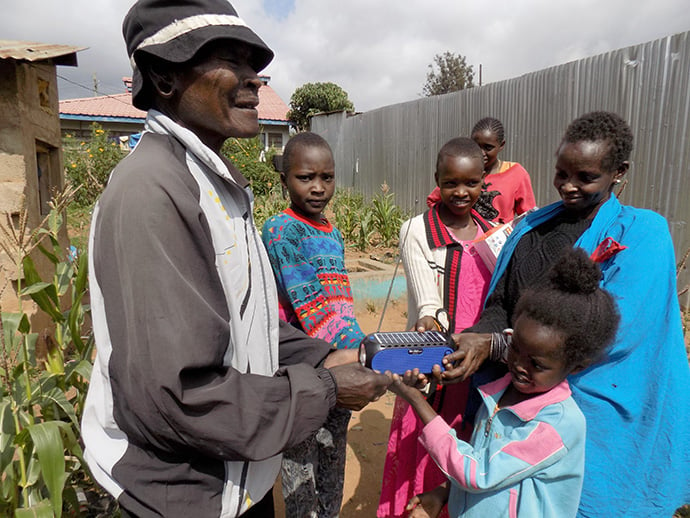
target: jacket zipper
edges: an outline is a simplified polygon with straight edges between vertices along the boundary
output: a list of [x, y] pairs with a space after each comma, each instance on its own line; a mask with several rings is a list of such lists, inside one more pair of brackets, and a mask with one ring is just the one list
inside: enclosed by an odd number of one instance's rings
[[492, 414], [487, 421], [484, 432], [485, 437], [488, 437], [491, 429], [492, 422], [495, 416], [499, 409], [499, 406], [497, 402]]

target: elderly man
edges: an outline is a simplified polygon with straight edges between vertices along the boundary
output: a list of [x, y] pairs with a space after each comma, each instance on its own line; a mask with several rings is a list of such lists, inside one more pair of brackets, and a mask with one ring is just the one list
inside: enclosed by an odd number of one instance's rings
[[90, 242], [90, 283], [94, 331], [98, 350], [82, 425], [87, 461], [97, 481], [118, 499], [124, 516], [198, 517], [273, 516], [272, 487], [280, 466], [280, 451], [299, 443], [319, 428], [334, 405], [357, 410], [386, 391], [390, 379], [356, 364], [356, 351], [338, 351], [279, 322], [277, 296], [271, 269], [252, 219], [251, 195], [247, 181], [219, 152], [225, 139], [257, 135], [258, 72], [269, 63], [274, 54], [225, 0], [139, 0], [124, 18], [123, 32], [133, 67], [133, 105], [148, 111], [146, 129], [136, 149], [116, 167], [93, 215]]

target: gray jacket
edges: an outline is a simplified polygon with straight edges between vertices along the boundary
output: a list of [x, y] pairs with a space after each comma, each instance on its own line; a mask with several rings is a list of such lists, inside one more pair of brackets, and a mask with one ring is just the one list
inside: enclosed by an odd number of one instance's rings
[[239, 516], [271, 489], [280, 466], [280, 452], [304, 440], [324, 422], [329, 409], [335, 405], [336, 387], [331, 373], [319, 366], [332, 347], [279, 322], [276, 289], [268, 259], [253, 222], [247, 182], [230, 163], [219, 158], [193, 134], [153, 110], [147, 120], [147, 130], [134, 151], [116, 167], [93, 213], [90, 242], [90, 291], [97, 354], [82, 424], [86, 459], [97, 481], [120, 501], [121, 507], [138, 516], [231, 516]]

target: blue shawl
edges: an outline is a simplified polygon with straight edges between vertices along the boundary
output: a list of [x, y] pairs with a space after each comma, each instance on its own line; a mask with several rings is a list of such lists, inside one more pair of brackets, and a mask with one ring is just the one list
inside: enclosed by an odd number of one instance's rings
[[[622, 320], [616, 339], [605, 360], [569, 378], [574, 397], [588, 421], [584, 486], [578, 516], [623, 517], [671, 517], [676, 508], [690, 501], [690, 371], [684, 345], [677, 292], [674, 250], [665, 218], [651, 211], [622, 205], [613, 195], [599, 210], [592, 223], [575, 244], [591, 254], [604, 239], [610, 237], [627, 248], [600, 264], [603, 275], [601, 285], [615, 297]], [[563, 210], [562, 202], [557, 202], [525, 217], [508, 239], [498, 259], [489, 292], [504, 273], [517, 244], [523, 235]]]

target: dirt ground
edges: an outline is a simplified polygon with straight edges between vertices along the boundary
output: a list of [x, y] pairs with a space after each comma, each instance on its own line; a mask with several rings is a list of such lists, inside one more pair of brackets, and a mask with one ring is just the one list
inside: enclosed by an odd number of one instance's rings
[[[366, 518], [375, 517], [379, 499], [388, 435], [395, 396], [389, 392], [378, 401], [370, 404], [361, 411], [353, 413], [349, 428], [343, 501], [340, 518]], [[368, 334], [377, 330], [384, 301], [356, 301], [355, 310], [358, 321], [363, 331]], [[404, 330], [407, 322], [406, 299], [390, 301], [386, 309], [384, 320], [381, 326], [381, 331], [397, 331]], [[279, 479], [274, 488], [274, 496], [276, 503], [276, 518], [285, 517]], [[351, 252], [345, 258], [351, 273], [354, 269], [348, 265], [364, 255]], [[349, 276], [353, 277], [358, 274], [352, 272]], [[390, 270], [394, 265], [388, 264]]]

